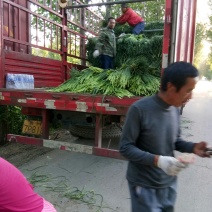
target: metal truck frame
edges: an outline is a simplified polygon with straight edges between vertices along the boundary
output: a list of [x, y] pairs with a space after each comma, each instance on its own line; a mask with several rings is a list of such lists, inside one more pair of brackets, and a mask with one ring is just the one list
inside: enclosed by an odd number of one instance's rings
[[[42, 134], [40, 138], [35, 138], [26, 136], [7, 134], [7, 140], [28, 144], [52, 147], [58, 148], [64, 150], [69, 150], [115, 158], [122, 158], [117, 150], [102, 147], [102, 130], [104, 123], [104, 117], [109, 118], [113, 122], [122, 123], [130, 105], [142, 97], [138, 96], [130, 98], [118, 98], [113, 96], [109, 96], [69, 93], [57, 93], [44, 91], [42, 88], [57, 86], [67, 80], [70, 76], [69, 70], [73, 67], [80, 69], [85, 68], [86, 62], [86, 51], [85, 47], [88, 34], [95, 36], [99, 29], [98, 23], [102, 20], [89, 8], [85, 7], [67, 9], [61, 8], [50, 0], [48, 4], [44, 1], [34, 0], [0, 0], [0, 105], [12, 105], [22, 107], [23, 113], [32, 116], [42, 116]], [[185, 61], [192, 62], [193, 56], [195, 33], [196, 5], [196, 0], [166, 0], [164, 22], [163, 53], [161, 72], [170, 63], [176, 61]], [[95, 141], [93, 146], [76, 144], [49, 140], [49, 117], [52, 110], [70, 111], [78, 113], [91, 114], [95, 115]], [[8, 73], [21, 74], [33, 74], [35, 81], [35, 90], [18, 90], [5, 88], [6, 84], [6, 76]], [[33, 55], [33, 51], [39, 51], [39, 49], [45, 50], [51, 53], [59, 56], [59, 60], [42, 57]], [[68, 2], [70, 3], [77, 2], [78, 6], [83, 4], [78, 0]], [[74, 60], [80, 60], [82, 64], [76, 64]], [[46, 12], [44, 14], [38, 13], [39, 9]]]

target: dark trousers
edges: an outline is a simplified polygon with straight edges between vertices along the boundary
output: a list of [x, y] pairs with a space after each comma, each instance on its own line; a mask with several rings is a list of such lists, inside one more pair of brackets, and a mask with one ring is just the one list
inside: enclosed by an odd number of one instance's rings
[[130, 191], [131, 199], [132, 212], [174, 212], [174, 206], [176, 199], [176, 182], [172, 185], [166, 188], [152, 189], [154, 188], [146, 188], [138, 186], [130, 182], [128, 182]]
[[113, 58], [114, 60], [114, 58], [107, 55], [100, 55], [100, 57], [102, 69], [114, 69]]

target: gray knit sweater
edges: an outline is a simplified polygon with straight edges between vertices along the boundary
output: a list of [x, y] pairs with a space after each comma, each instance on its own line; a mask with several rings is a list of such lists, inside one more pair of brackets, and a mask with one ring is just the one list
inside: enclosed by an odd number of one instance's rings
[[193, 149], [194, 143], [184, 141], [180, 136], [180, 118], [179, 109], [166, 103], [156, 95], [150, 97], [146, 97], [134, 103], [129, 109], [126, 118], [120, 142], [120, 153], [129, 160], [127, 172], [127, 180], [140, 186], [152, 188], [164, 188], [176, 181], [176, 177], [167, 175], [163, 170], [154, 166], [154, 155], [174, 156], [174, 150], [179, 150], [177, 151], [192, 153]]

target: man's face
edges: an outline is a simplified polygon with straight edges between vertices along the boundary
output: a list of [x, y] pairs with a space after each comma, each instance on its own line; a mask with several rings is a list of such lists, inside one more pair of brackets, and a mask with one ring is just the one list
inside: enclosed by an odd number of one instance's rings
[[110, 19], [108, 23], [108, 28], [113, 29], [115, 26], [115, 19]]
[[195, 87], [196, 83], [197, 83], [197, 79], [195, 78], [187, 78], [186, 84], [178, 91], [176, 91], [176, 87], [170, 83], [169, 82], [168, 88], [169, 96], [171, 101], [171, 105], [178, 107], [182, 106], [183, 105], [187, 102], [192, 98], [192, 92]]
[[126, 7], [122, 7], [121, 9], [123, 14], [124, 13], [125, 13], [127, 9]]

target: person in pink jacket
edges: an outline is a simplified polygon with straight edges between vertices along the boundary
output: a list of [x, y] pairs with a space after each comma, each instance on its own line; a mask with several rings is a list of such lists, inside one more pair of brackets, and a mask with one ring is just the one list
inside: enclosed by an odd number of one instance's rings
[[3, 212], [56, 212], [56, 210], [53, 205], [40, 196], [35, 192], [34, 193], [33, 187], [27, 180], [23, 174], [13, 165], [7, 161], [0, 157], [0, 211]]
[[128, 23], [129, 25], [133, 27], [132, 34], [138, 35], [139, 34], [143, 32], [145, 27], [145, 22], [143, 18], [141, 17], [125, 3], [121, 5], [122, 12], [123, 14], [118, 18], [116, 20], [117, 23], [122, 24]]

